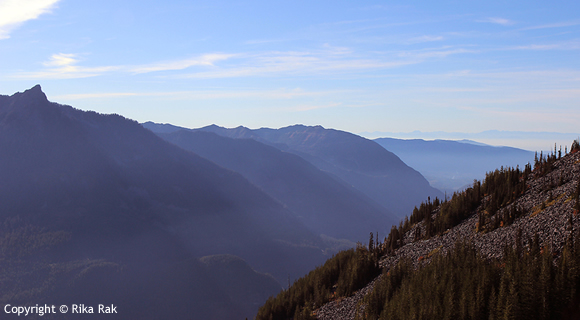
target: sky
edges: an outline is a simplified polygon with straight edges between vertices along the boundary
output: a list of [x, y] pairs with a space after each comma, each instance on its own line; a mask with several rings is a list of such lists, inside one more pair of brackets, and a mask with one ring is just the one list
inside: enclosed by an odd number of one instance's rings
[[316, 125], [353, 132], [452, 132], [475, 133], [487, 130], [570, 133], [572, 137], [580, 132], [580, 1], [568, 1], [257, 1], [102, 0], [98, 1], [62, 0], [0, 0], [0, 94], [10, 95], [40, 84], [50, 100], [85, 110], [119, 114], [140, 122], [151, 121], [193, 128], [214, 124], [227, 127], [276, 128], [295, 124]]

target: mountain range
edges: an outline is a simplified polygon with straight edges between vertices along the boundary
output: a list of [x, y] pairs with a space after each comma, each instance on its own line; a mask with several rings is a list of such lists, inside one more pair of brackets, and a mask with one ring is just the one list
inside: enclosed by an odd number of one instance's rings
[[[118, 304], [119, 314], [110, 318], [235, 319], [254, 316], [266, 299], [322, 263], [339, 250], [354, 247], [356, 242], [367, 242], [371, 233], [381, 237], [425, 199], [443, 198], [443, 193], [432, 187], [422, 174], [400, 159], [408, 155], [395, 147], [383, 147], [379, 143], [347, 132], [315, 126], [296, 125], [278, 129], [225, 128], [214, 125], [197, 129], [187, 129], [167, 124], [139, 123], [116, 114], [105, 115], [77, 109], [49, 101], [39, 85], [8, 97], [0, 94], [0, 300], [1, 304], [22, 305], [39, 302], [51, 304]], [[460, 155], [469, 144], [438, 152]], [[427, 145], [412, 146], [425, 153], [431, 150]], [[48, 314], [47, 319], [63, 318]], [[71, 319], [85, 316], [68, 314]]]
[[[212, 125], [207, 127], [192, 130], [210, 132], [225, 137], [239, 139], [251, 139], [276, 148], [284, 152], [294, 154], [309, 162], [317, 168], [347, 187], [352, 188], [393, 214], [398, 219], [406, 214], [427, 197], [444, 197], [442, 192], [430, 186], [427, 180], [418, 172], [404, 163], [401, 159], [375, 142], [347, 132], [331, 129], [326, 129], [320, 126], [308, 126], [298, 125], [277, 129], [262, 128], [254, 130], [243, 127], [229, 129]], [[142, 124], [147, 128], [160, 134], [173, 134], [178, 130], [190, 130], [169, 125], [149, 123]]]
[[[303, 274], [326, 258], [323, 251], [326, 247], [320, 237], [309, 230], [290, 211], [239, 174], [163, 140], [136, 122], [117, 115], [103, 115], [49, 102], [39, 85], [29, 90], [9, 96], [0, 96], [0, 223], [1, 228], [0, 285], [2, 303], [14, 305], [37, 301], [45, 303], [113, 303], [118, 304], [119, 318], [157, 319], [162, 318], [180, 318], [226, 319], [252, 315], [263, 300], [281, 289], [280, 284]], [[261, 280], [244, 292], [225, 287], [219, 275], [235, 271]], [[248, 279], [233, 278], [230, 287], [244, 286]], [[227, 254], [234, 258], [199, 259], [206, 255]]]
[[471, 132], [447, 132], [443, 131], [429, 132], [416, 131], [410, 132], [361, 132], [360, 135], [370, 139], [374, 139], [388, 137], [400, 139], [450, 140], [459, 141], [464, 140], [473, 141], [475, 140], [481, 143], [498, 146], [510, 146], [520, 148], [526, 150], [550, 152], [553, 149], [554, 143], [563, 148], [566, 146], [570, 147], [570, 142], [580, 137], [580, 132], [575, 132], [563, 133], [559, 132], [525, 131], [485, 130], [485, 131], [473, 133]]
[[300, 125], [279, 129], [227, 129], [215, 126], [191, 130], [170, 126], [144, 125], [115, 114], [104, 115], [50, 102], [39, 85], [28, 90], [0, 98], [0, 301], [4, 304], [18, 305], [38, 301], [57, 304], [118, 304], [118, 318], [175, 318], [230, 319], [253, 316], [263, 302], [289, 282], [303, 275], [340, 249], [353, 247], [356, 241], [367, 241], [370, 232], [386, 233], [402, 214], [428, 196], [442, 196], [421, 175], [375, 142], [342, 131]]
[[451, 194], [471, 185], [474, 179], [483, 180], [486, 173], [502, 167], [523, 167], [534, 160], [534, 152], [510, 147], [498, 147], [467, 141], [436, 140], [428, 141], [420, 139], [412, 139], [376, 138], [375, 142], [398, 155], [405, 163], [422, 173], [432, 186]]
[[362, 241], [368, 237], [369, 230], [383, 225], [380, 231], [384, 232], [384, 226], [389, 226], [397, 222], [392, 214], [372, 200], [351, 187], [340, 183], [299, 156], [278, 149], [251, 139], [235, 139], [219, 136], [213, 132], [181, 130], [171, 133], [159, 135], [168, 141], [193, 152], [223, 167], [241, 174], [267, 194], [281, 203], [297, 216], [313, 233], [327, 236], [337, 239], [346, 239], [352, 242]]

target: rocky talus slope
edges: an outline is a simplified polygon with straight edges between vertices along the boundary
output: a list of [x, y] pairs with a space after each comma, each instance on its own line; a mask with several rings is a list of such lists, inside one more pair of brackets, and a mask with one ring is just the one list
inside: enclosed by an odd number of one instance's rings
[[[413, 241], [413, 236], [416, 228], [422, 228], [423, 235], [425, 227], [422, 222], [417, 224], [405, 234], [404, 245], [393, 254], [382, 258], [381, 266], [388, 269], [396, 265], [398, 261], [404, 258], [410, 259], [417, 268], [424, 264], [428, 263], [434, 254], [445, 253], [452, 249], [456, 242], [463, 239], [470, 241], [480, 252], [483, 256], [491, 259], [502, 257], [504, 248], [506, 244], [512, 245], [516, 237], [517, 229], [521, 230], [524, 247], [529, 247], [531, 238], [538, 234], [541, 246], [549, 245], [556, 253], [560, 252], [568, 236], [580, 228], [580, 214], [574, 210], [575, 200], [573, 199], [580, 177], [580, 152], [564, 156], [555, 162], [551, 172], [543, 176], [536, 172], [532, 173], [528, 179], [526, 191], [515, 201], [500, 209], [497, 214], [517, 206], [525, 210], [525, 215], [515, 220], [513, 224], [500, 227], [490, 232], [477, 232], [478, 213], [483, 207], [478, 208], [471, 216], [458, 225], [444, 233], [426, 240]], [[350, 297], [330, 302], [324, 305], [315, 312], [318, 319], [349, 320], [355, 318], [358, 303], [371, 291], [376, 281], [376, 279]], [[436, 210], [433, 215], [437, 214]]]

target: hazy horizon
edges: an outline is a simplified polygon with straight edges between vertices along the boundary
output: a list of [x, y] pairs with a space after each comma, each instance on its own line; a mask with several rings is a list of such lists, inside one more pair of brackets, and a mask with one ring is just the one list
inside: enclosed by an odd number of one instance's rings
[[151, 121], [189, 127], [201, 127], [214, 123], [227, 127], [246, 126], [251, 128], [268, 127], [277, 128], [299, 123], [356, 132], [432, 132], [441, 131], [475, 133], [487, 130], [520, 131], [575, 132], [579, 123], [580, 69], [578, 58], [580, 25], [577, 15], [579, 3], [569, 1], [557, 6], [549, 3], [509, 2], [400, 2], [385, 4], [379, 1], [360, 3], [328, 1], [290, 3], [219, 1], [124, 2], [104, 1], [96, 3], [59, 0], [0, 2], [0, 93], [10, 95], [40, 83], [50, 100], [82, 109], [106, 113], [117, 113], [140, 122]]
[[[390, 138], [407, 140], [414, 139], [419, 139], [428, 141], [439, 140], [446, 140], [457, 141], [468, 140], [476, 144], [480, 143], [484, 145], [499, 147], [510, 147], [517, 148], [529, 151], [553, 151], [555, 142], [558, 148], [561, 146], [563, 151], [567, 148], [569, 149], [573, 140], [578, 139], [580, 134], [572, 133], [546, 132], [502, 131], [489, 130], [475, 133], [457, 132], [447, 132], [443, 131], [431, 132], [414, 131], [410, 132], [350, 132], [362, 137], [373, 140], [379, 138]], [[250, 127], [243, 125], [239, 125], [253, 130], [263, 128], [278, 129], [282, 127]], [[208, 124], [230, 129], [236, 127], [229, 127], [223, 126], [217, 123]], [[176, 125], [171, 123], [160, 123], [153, 121], [144, 121], [164, 125]], [[189, 129], [198, 129], [206, 126], [194, 127], [177, 126]], [[325, 127], [327, 129], [341, 130], [342, 129]], [[298, 125], [302, 125], [300, 122], [289, 126]]]
[[558, 149], [561, 147], [563, 152], [567, 148], [569, 151], [571, 145], [574, 140], [579, 138], [580, 134], [574, 133], [552, 132], [516, 131], [495, 131], [490, 130], [473, 133], [459, 132], [446, 132], [442, 131], [432, 132], [423, 132], [419, 131], [405, 132], [362, 132], [356, 133], [368, 139], [387, 138], [391, 138], [408, 140], [411, 139], [420, 139], [428, 141], [439, 140], [449, 140], [458, 141], [467, 140], [492, 146], [501, 147], [512, 147], [530, 151], [553, 151], [555, 143]]

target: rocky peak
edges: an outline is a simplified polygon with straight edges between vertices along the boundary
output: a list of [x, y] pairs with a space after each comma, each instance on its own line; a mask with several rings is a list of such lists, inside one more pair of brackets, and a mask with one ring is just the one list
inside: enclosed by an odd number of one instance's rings
[[11, 97], [14, 98], [19, 99], [22, 101], [40, 103], [48, 102], [47, 96], [45, 94], [42, 90], [41, 86], [37, 84], [31, 88], [21, 93], [20, 92], [16, 93]]
[[4, 96], [0, 101], [0, 113], [10, 113], [17, 109], [27, 109], [36, 106], [43, 106], [49, 104], [47, 97], [42, 90], [40, 85], [35, 85], [35, 86], [23, 92], [18, 92], [10, 96]]
[[63, 114], [64, 110], [61, 105], [50, 102], [39, 84], [23, 92], [19, 92], [9, 96], [3, 96], [0, 100], [0, 128], [5, 127], [12, 127], [19, 128], [22, 132], [31, 131], [39, 132], [50, 128], [57, 128], [63, 126], [63, 119], [66, 118]]

